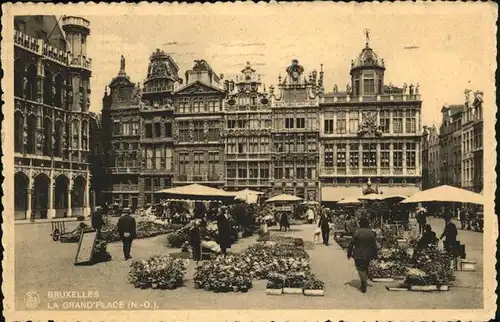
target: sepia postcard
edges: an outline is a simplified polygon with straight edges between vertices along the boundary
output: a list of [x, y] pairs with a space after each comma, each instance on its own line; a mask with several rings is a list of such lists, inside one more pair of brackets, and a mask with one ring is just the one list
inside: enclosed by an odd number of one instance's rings
[[3, 286], [5, 316], [8, 321], [38, 320], [91, 321], [268, 321], [401, 320], [488, 320], [495, 317], [497, 215], [494, 210], [496, 186], [496, 65], [497, 5], [492, 2], [309, 2], [213, 3], [62, 4], [2, 3], [2, 63], [3, 237]]

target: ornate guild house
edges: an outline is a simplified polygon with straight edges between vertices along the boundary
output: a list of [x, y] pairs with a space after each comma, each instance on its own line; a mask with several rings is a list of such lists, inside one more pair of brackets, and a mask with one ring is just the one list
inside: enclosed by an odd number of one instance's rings
[[247, 61], [247, 64], [235, 81], [225, 81], [225, 88], [228, 93], [225, 102], [226, 119], [224, 132], [225, 142], [226, 174], [226, 187], [231, 190], [239, 190], [247, 188], [268, 192], [270, 188], [271, 158], [270, 144], [271, 136], [271, 114], [270, 103], [261, 82], [260, 77]]
[[333, 202], [348, 197], [358, 197], [362, 188], [381, 193], [410, 194], [420, 189], [421, 173], [421, 163], [420, 158], [422, 130], [421, 125], [421, 101], [418, 86], [404, 84], [401, 88], [396, 88], [392, 84], [386, 85], [384, 81], [385, 65], [384, 60], [378, 57], [369, 45], [367, 32], [367, 42], [357, 59], [351, 62], [351, 82], [346, 87], [345, 91], [339, 91], [336, 84], [332, 93], [326, 93], [320, 106], [321, 110], [321, 130], [320, 177], [322, 188], [322, 201]]
[[174, 154], [175, 172], [173, 180], [173, 185], [184, 185], [196, 182], [217, 187], [224, 187], [224, 141], [222, 137], [222, 130], [224, 126], [224, 119], [223, 100], [225, 92], [220, 83], [220, 78], [205, 60], [196, 60], [193, 69], [186, 71], [186, 85], [174, 91], [175, 124], [174, 129], [174, 141], [175, 149]]
[[309, 200], [319, 201], [318, 165], [319, 149], [319, 107], [320, 97], [323, 93], [323, 70], [318, 74], [316, 70], [310, 73], [308, 79], [304, 75], [304, 69], [295, 58], [286, 70], [287, 75], [283, 80], [279, 76], [277, 91], [274, 91], [274, 87], [270, 87], [272, 124], [271, 136], [272, 146], [272, 164], [273, 168], [272, 181], [274, 194], [287, 193]]
[[54, 218], [88, 215], [91, 203], [90, 184], [91, 176], [89, 160], [90, 154], [90, 124], [95, 121], [93, 116], [89, 114], [90, 94], [91, 61], [87, 54], [87, 38], [90, 33], [90, 23], [81, 17], [64, 16], [59, 20], [54, 16], [16, 16], [14, 20], [15, 27], [14, 38], [14, 82], [15, 122], [14, 136], [15, 148], [15, 219]]
[[323, 67], [306, 75], [304, 67], [295, 58], [287, 69], [285, 78], [279, 77], [277, 87], [272, 86], [266, 91], [259, 76], [249, 62], [235, 79], [225, 80], [215, 72], [205, 60], [196, 60], [193, 67], [185, 73], [185, 81], [178, 76], [179, 69], [173, 58], [159, 49], [151, 55], [146, 80], [142, 89], [130, 81], [125, 71], [125, 59], [122, 58], [120, 71], [110, 84], [103, 100], [102, 123], [102, 147], [107, 159], [108, 186], [104, 192], [105, 201], [124, 207], [138, 208], [159, 203], [161, 196], [154, 192], [169, 187], [197, 183], [233, 190], [252, 189], [262, 191], [268, 196], [284, 193], [296, 195], [308, 201], [336, 201], [348, 197], [358, 197], [361, 192], [373, 192], [408, 194], [420, 189], [421, 171], [421, 142], [422, 134], [420, 117], [421, 103], [418, 85], [403, 85], [401, 89], [384, 83], [385, 63], [369, 46], [368, 42], [351, 66], [351, 81], [343, 92], [335, 85], [332, 93], [325, 93]]

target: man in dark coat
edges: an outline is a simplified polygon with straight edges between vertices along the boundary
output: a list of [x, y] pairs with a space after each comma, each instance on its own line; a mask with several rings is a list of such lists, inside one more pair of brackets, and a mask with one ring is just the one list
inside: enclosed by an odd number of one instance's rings
[[326, 213], [326, 211], [323, 211], [319, 220], [318, 227], [321, 228], [322, 234], [323, 244], [327, 246], [328, 246], [329, 242], [329, 232], [330, 230], [328, 217]]
[[123, 249], [125, 260], [132, 258], [130, 254], [132, 242], [136, 237], [136, 221], [129, 213], [125, 213], [118, 221], [117, 226], [118, 231], [123, 244]]
[[364, 294], [367, 288], [368, 270], [371, 260], [377, 257], [377, 253], [376, 234], [369, 227], [369, 222], [367, 218], [361, 217], [359, 224], [360, 228], [354, 233], [353, 238], [348, 248], [347, 259], [354, 258], [356, 268], [360, 277], [361, 283], [361, 290]]
[[451, 254], [455, 254], [454, 253], [457, 243], [457, 238], [458, 232], [456, 226], [452, 221], [451, 216], [447, 215], [449, 216], [445, 216], [445, 227], [443, 232], [440, 238], [441, 239], [445, 238], [444, 243], [444, 249]]
[[218, 238], [218, 242], [221, 249], [221, 253], [225, 258], [226, 254], [227, 248], [230, 248], [230, 226], [229, 221], [225, 213], [225, 209], [221, 209], [218, 216], [217, 216]]

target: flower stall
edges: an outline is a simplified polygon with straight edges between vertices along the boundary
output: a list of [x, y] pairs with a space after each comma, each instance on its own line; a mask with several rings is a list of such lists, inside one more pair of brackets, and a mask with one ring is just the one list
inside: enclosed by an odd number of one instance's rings
[[196, 268], [194, 279], [195, 288], [203, 289], [207, 291], [220, 292], [225, 292], [236, 291], [247, 292], [252, 286], [252, 280], [249, 274], [251, 267], [237, 255], [230, 254], [225, 257], [218, 257], [212, 260], [203, 262], [202, 264]]
[[180, 259], [175, 259], [167, 255], [155, 255], [146, 260], [137, 260], [132, 262], [128, 277], [130, 283], [134, 284], [135, 287], [143, 289], [151, 288], [156, 289], [174, 289], [183, 285], [183, 281], [187, 267], [187, 261]]

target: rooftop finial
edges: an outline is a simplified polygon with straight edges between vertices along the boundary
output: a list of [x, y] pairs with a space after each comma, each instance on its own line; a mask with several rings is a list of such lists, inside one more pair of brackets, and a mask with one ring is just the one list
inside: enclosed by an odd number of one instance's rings
[[125, 68], [125, 58], [122, 54], [121, 56], [120, 65], [120, 69], [119, 74], [120, 76], [124, 76], [126, 75]]
[[369, 38], [370, 31], [369, 29], [365, 29], [364, 33], [365, 31], [366, 41], [366, 47], [370, 46], [369, 45], [370, 37]]

